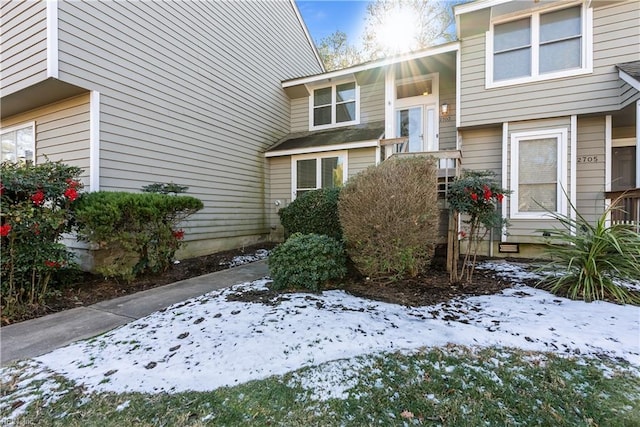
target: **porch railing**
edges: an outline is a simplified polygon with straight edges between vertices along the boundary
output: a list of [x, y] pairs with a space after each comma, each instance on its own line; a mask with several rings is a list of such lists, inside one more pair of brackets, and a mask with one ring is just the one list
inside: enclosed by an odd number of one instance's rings
[[627, 224], [633, 226], [636, 232], [640, 232], [640, 188], [632, 189], [633, 190], [610, 192], [606, 192], [606, 197], [609, 203], [615, 207], [611, 212], [611, 224]]

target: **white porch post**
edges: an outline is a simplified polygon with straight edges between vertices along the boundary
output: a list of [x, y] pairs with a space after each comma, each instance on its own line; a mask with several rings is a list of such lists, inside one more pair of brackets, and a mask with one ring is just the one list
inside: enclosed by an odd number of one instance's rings
[[636, 120], [635, 124], [636, 128], [636, 188], [640, 188], [640, 99], [636, 103]]
[[96, 91], [91, 91], [90, 96], [90, 121], [89, 160], [90, 164], [89, 171], [90, 178], [89, 176], [90, 192], [100, 191], [100, 92]]
[[[385, 139], [396, 138], [395, 129], [395, 66], [392, 64], [386, 68], [385, 75]], [[386, 146], [381, 149], [385, 152], [383, 153], [385, 160], [388, 156], [388, 150], [391, 150], [391, 146]]]

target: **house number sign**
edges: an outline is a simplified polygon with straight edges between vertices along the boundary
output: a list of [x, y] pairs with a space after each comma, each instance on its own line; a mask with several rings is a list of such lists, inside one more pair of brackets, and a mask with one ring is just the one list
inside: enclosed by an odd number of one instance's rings
[[599, 162], [597, 154], [592, 156], [578, 156], [577, 159], [577, 163], [597, 163]]

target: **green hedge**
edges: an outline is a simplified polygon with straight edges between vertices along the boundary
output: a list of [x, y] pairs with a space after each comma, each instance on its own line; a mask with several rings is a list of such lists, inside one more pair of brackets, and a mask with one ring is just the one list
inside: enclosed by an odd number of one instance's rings
[[341, 188], [331, 188], [329, 189], [321, 189], [305, 192], [297, 198], [288, 206], [279, 211], [280, 220], [287, 234], [291, 235], [295, 233], [310, 234], [320, 234], [329, 236], [338, 240], [342, 240], [342, 231], [338, 215], [338, 201]]
[[342, 278], [347, 274], [346, 263], [346, 257], [342, 243], [325, 235], [296, 233], [286, 241], [275, 248], [271, 253], [268, 259], [269, 270], [273, 280], [272, 289], [301, 288], [318, 291], [328, 282]]
[[130, 280], [137, 275], [146, 271], [157, 272], [165, 270], [169, 267], [184, 235], [184, 231], [177, 228], [179, 223], [202, 208], [203, 204], [199, 199], [188, 196], [173, 196], [151, 193], [95, 192], [86, 194], [79, 199], [76, 211], [79, 239], [93, 243], [114, 254], [107, 264], [99, 267], [98, 271], [106, 276], [117, 276]]

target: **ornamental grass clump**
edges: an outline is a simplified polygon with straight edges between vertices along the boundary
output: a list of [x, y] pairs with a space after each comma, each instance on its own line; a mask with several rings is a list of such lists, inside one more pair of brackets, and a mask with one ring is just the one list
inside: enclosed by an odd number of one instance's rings
[[83, 186], [79, 179], [82, 170], [59, 162], [47, 162], [41, 164], [23, 163], [16, 164], [7, 162], [1, 164], [0, 200], [0, 236], [1, 282], [0, 303], [4, 317], [14, 318], [24, 311], [34, 309], [42, 303], [51, 289], [64, 281], [65, 277], [77, 270], [72, 254], [61, 241], [63, 234], [72, 230], [76, 201]]
[[559, 222], [562, 228], [537, 230], [548, 236], [546, 254], [551, 260], [538, 270], [546, 274], [538, 285], [557, 295], [566, 296], [572, 299], [581, 299], [588, 302], [598, 300], [610, 300], [624, 304], [640, 304], [640, 293], [615, 283], [619, 280], [640, 280], [640, 235], [628, 224], [608, 224], [608, 218], [616, 203], [615, 201], [593, 224], [576, 210], [574, 205], [569, 201], [570, 206], [576, 213], [576, 218], [553, 212], [548, 213]]
[[271, 287], [275, 289], [301, 288], [319, 292], [329, 282], [342, 279], [347, 274], [346, 257], [342, 243], [326, 235], [295, 233], [283, 243], [273, 249], [268, 259], [268, 265], [273, 282]]

